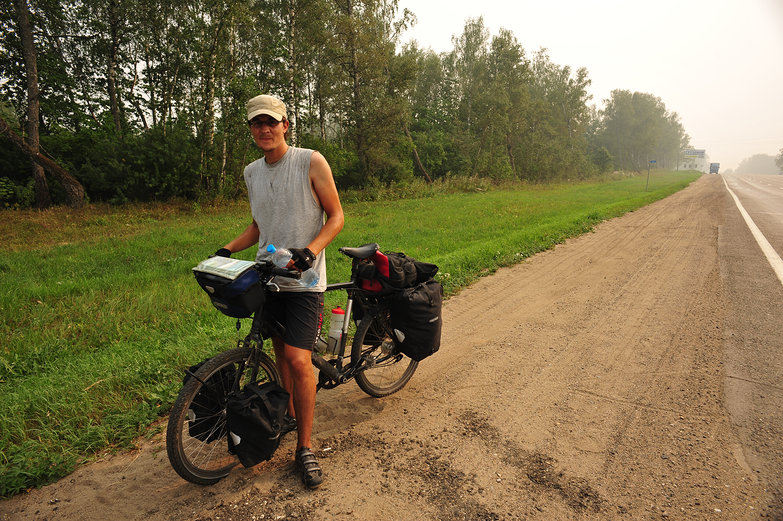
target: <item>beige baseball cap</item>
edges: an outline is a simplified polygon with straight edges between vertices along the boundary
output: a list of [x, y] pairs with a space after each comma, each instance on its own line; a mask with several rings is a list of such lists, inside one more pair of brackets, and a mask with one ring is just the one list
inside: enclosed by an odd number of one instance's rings
[[248, 121], [261, 114], [269, 115], [279, 121], [287, 119], [286, 114], [286, 105], [276, 97], [268, 95], [260, 95], [250, 99], [247, 103], [247, 115]]

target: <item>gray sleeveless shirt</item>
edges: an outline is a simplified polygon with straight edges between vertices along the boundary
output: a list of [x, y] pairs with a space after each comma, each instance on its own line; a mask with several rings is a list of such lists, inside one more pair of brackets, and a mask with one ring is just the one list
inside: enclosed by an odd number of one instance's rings
[[[304, 248], [317, 236], [324, 224], [324, 212], [314, 194], [309, 177], [310, 162], [313, 150], [294, 147], [289, 147], [285, 155], [277, 162], [268, 165], [263, 157], [247, 165], [244, 171], [244, 178], [247, 186], [252, 216], [259, 229], [259, 246], [256, 260], [268, 259], [270, 254], [265, 250], [270, 243], [279, 248]], [[313, 266], [319, 276], [319, 283], [314, 288], [303, 288], [297, 281], [277, 276], [274, 281], [282, 291], [312, 291], [323, 292], [326, 287], [326, 271], [325, 252], [321, 252], [317, 256]]]

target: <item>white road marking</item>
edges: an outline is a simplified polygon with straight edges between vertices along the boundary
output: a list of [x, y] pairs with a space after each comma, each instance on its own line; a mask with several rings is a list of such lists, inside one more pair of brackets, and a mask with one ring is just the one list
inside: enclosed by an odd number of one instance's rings
[[783, 261], [762, 233], [750, 216], [746, 211], [736, 195], [729, 187], [724, 175], [723, 179], [725, 186], [735, 202], [740, 212], [762, 251], [766, 257], [777, 277], [783, 286]]

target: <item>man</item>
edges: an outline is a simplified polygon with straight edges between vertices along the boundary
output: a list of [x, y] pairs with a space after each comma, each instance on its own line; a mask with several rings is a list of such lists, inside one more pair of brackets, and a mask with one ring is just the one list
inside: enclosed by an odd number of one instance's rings
[[258, 244], [257, 260], [268, 259], [267, 245], [288, 248], [293, 254], [288, 266], [303, 271], [313, 267], [320, 277], [318, 283], [313, 288], [305, 288], [295, 280], [278, 277], [275, 282], [281, 290], [267, 299], [266, 307], [286, 328], [285, 336], [272, 338], [278, 368], [285, 388], [292, 395], [288, 410], [295, 420], [298, 437], [295, 463], [306, 486], [313, 489], [322, 483], [323, 475], [318, 463], [310, 448], [317, 382], [311, 365], [311, 353], [322, 325], [323, 307], [323, 292], [326, 286], [325, 249], [343, 227], [344, 217], [330, 166], [321, 154], [312, 150], [289, 146], [286, 141], [289, 124], [285, 103], [271, 95], [259, 95], [247, 102], [247, 116], [252, 136], [256, 144], [264, 152], [264, 157], [248, 165], [244, 171], [253, 221], [241, 234], [218, 251], [218, 255], [226, 256]]

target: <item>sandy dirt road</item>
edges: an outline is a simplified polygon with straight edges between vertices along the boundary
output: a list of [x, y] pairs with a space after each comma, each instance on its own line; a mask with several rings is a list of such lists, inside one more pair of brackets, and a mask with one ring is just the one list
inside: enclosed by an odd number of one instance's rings
[[[0, 503], [0, 519], [93, 520], [403, 520], [724, 519], [729, 520], [782, 519], [775, 497], [781, 486], [769, 477], [782, 474], [779, 461], [764, 459], [765, 466], [747, 459], [746, 438], [733, 423], [726, 404], [726, 323], [729, 304], [719, 254], [719, 231], [731, 210], [720, 176], [703, 176], [686, 190], [626, 216], [601, 224], [596, 231], [485, 278], [445, 303], [442, 351], [423, 363], [408, 387], [382, 401], [366, 397], [353, 383], [318, 395], [315, 445], [328, 479], [317, 491], [305, 491], [293, 473], [291, 439], [271, 461], [248, 470], [240, 469], [215, 486], [203, 488], [183, 482], [169, 467], [160, 435], [144, 441], [135, 453], [109, 457], [81, 469], [61, 482]], [[775, 432], [761, 432], [769, 446], [780, 445]]]

